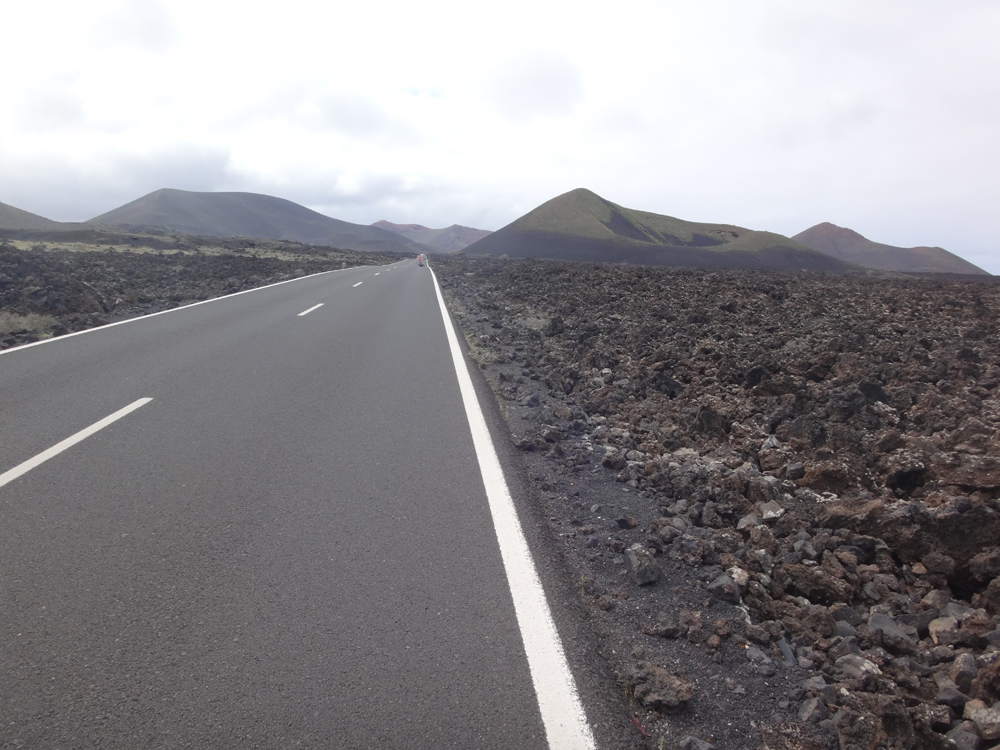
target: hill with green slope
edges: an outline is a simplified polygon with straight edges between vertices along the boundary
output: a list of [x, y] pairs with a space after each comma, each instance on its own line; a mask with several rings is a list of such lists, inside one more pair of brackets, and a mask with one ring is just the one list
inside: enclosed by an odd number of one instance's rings
[[875, 242], [850, 229], [824, 222], [793, 236], [796, 241], [836, 258], [868, 268], [909, 273], [945, 273], [989, 275], [986, 271], [941, 247], [924, 247], [902, 248]]
[[856, 267], [775, 233], [757, 231], [731, 225], [691, 222], [668, 216], [625, 208], [581, 188], [554, 198], [506, 226], [463, 250], [468, 254], [516, 257], [533, 257], [598, 262], [610, 262], [691, 267], [780, 269], [785, 270], [820, 270], [838, 272], [857, 271]]
[[406, 238], [377, 227], [354, 224], [329, 217], [285, 199], [260, 194], [239, 192], [196, 192], [171, 189], [161, 189], [90, 220], [92, 224], [169, 229], [174, 232], [208, 236], [282, 240], [363, 251], [420, 253], [427, 249]]

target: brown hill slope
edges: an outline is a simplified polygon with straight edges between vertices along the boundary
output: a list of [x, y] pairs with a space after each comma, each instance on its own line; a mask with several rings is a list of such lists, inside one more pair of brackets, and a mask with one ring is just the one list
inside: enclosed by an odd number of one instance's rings
[[196, 192], [168, 189], [161, 189], [90, 220], [93, 224], [166, 228], [176, 232], [209, 236], [283, 240], [364, 251], [420, 253], [424, 248], [405, 238], [380, 228], [355, 224], [331, 218], [288, 200], [260, 194], [237, 192]]
[[824, 222], [795, 235], [792, 239], [833, 257], [871, 269], [916, 273], [988, 274], [982, 269], [941, 247], [925, 247], [903, 248], [877, 243], [850, 229]]
[[697, 223], [657, 214], [625, 208], [606, 200], [587, 189], [577, 189], [552, 199], [508, 225], [466, 248], [463, 252], [478, 255], [544, 258], [596, 262], [608, 262], [706, 268], [744, 268], [846, 272], [860, 270], [847, 263], [812, 249], [781, 235], [722, 224]]

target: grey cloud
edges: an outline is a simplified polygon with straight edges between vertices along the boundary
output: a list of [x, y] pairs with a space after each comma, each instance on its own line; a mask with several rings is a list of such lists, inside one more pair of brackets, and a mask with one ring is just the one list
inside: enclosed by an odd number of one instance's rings
[[357, 92], [339, 91], [308, 98], [299, 108], [299, 116], [307, 126], [321, 130], [333, 132], [359, 139], [374, 139], [395, 145], [415, 145], [420, 139], [419, 132], [414, 125], [394, 115], [373, 100]]
[[509, 223], [537, 205], [564, 191], [560, 188], [542, 189], [525, 201], [523, 185], [500, 184], [488, 187], [471, 184], [464, 180], [447, 178], [432, 180], [415, 187], [405, 177], [398, 176], [385, 179], [388, 184], [386, 191], [354, 196], [348, 200], [335, 198], [310, 204], [314, 209], [336, 218], [366, 224], [382, 219], [398, 223], [417, 223], [434, 228], [441, 228], [456, 224], [480, 229], [495, 230]]
[[569, 114], [583, 98], [583, 82], [580, 70], [570, 59], [560, 53], [538, 50], [526, 50], [511, 59], [495, 73], [489, 89], [492, 101], [504, 116], [516, 121], [528, 120], [537, 116], [556, 116]]
[[374, 140], [395, 145], [414, 145], [422, 140], [420, 129], [414, 124], [393, 114], [376, 101], [362, 93], [351, 91], [316, 92], [325, 85], [323, 80], [315, 76], [306, 76], [283, 82], [281, 86], [264, 93], [260, 98], [229, 118], [228, 124], [236, 126], [249, 120], [285, 120], [305, 129], [342, 135], [352, 138]]
[[[324, 175], [330, 179], [321, 180], [304, 175], [285, 185], [258, 183], [242, 188], [286, 198], [329, 216], [354, 223], [369, 224], [381, 219], [403, 223], [414, 222], [433, 227], [444, 227], [455, 223], [486, 229], [496, 228], [514, 218], [496, 215], [496, 202], [484, 199], [472, 186], [449, 180], [425, 178], [415, 181], [412, 175], [396, 174]], [[350, 190], [344, 187], [345, 181], [350, 181]]]
[[192, 146], [179, 146], [142, 154], [115, 153], [95, 155], [93, 162], [69, 163], [61, 159], [35, 160], [24, 166], [8, 163], [0, 180], [0, 201], [60, 221], [81, 221], [91, 218], [158, 189], [166, 187], [199, 191], [235, 189], [227, 168], [229, 159], [227, 152]]
[[63, 74], [50, 77], [24, 90], [19, 95], [12, 95], [12, 119], [34, 133], [91, 132], [116, 133], [124, 129], [129, 113], [125, 111], [110, 111], [106, 108], [88, 111], [86, 105], [85, 87], [81, 85], [80, 78], [77, 74]]
[[228, 151], [198, 146], [178, 145], [141, 155], [119, 154], [111, 160], [123, 188], [147, 192], [166, 187], [202, 191], [223, 189], [231, 179], [227, 170], [229, 159]]
[[284, 186], [257, 182], [255, 189], [268, 194], [279, 196], [310, 207], [327, 215], [349, 221], [361, 221], [357, 217], [362, 213], [372, 211], [371, 207], [381, 205], [405, 198], [413, 192], [404, 176], [396, 174], [334, 174], [324, 173], [319, 180], [316, 175], [303, 175], [292, 183]]

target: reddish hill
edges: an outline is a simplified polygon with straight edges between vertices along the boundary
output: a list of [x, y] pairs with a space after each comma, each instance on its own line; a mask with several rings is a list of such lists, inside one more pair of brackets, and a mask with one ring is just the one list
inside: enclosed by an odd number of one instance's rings
[[428, 228], [422, 225], [416, 224], [397, 224], [384, 220], [380, 220], [373, 223], [372, 225], [399, 234], [404, 234], [409, 231], [427, 230]]
[[413, 241], [427, 246], [436, 252], [456, 252], [481, 239], [491, 234], [490, 231], [461, 226], [456, 224], [445, 228], [433, 229], [417, 224], [397, 224], [384, 220], [380, 220], [372, 225], [401, 235]]

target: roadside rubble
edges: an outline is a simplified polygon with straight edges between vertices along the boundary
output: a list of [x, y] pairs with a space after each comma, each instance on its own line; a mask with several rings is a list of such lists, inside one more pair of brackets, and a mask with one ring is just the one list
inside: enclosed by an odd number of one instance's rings
[[[0, 331], [0, 349], [31, 343], [45, 337], [63, 335], [130, 318], [302, 276], [343, 267], [388, 262], [388, 258], [365, 253], [317, 248], [288, 242], [239, 239], [199, 238], [184, 235], [159, 238], [117, 237], [136, 242], [156, 241], [157, 250], [123, 244], [131, 250], [98, 248], [88, 251], [71, 251], [63, 249], [23, 250], [0, 239], [0, 311], [22, 316], [43, 315], [50, 322], [45, 330], [22, 330]], [[199, 240], [229, 249], [228, 253], [210, 253], [197, 250]]]
[[739, 748], [992, 748], [1000, 745], [1000, 514], [1000, 286], [959, 280], [844, 277], [816, 274], [699, 271], [534, 261], [501, 261], [451, 256], [434, 262], [446, 298], [500, 403], [579, 588], [634, 714], [637, 746]]

